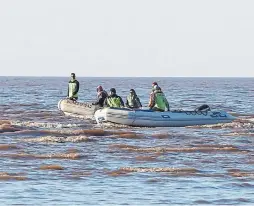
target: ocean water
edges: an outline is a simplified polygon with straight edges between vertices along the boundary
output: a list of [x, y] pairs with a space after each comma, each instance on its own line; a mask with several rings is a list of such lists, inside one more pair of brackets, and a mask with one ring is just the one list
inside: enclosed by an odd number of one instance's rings
[[0, 77], [0, 197], [1, 205], [159, 205], [254, 205], [254, 78], [77, 78], [80, 83], [79, 101], [93, 101], [96, 97], [96, 86], [101, 85], [108, 91], [111, 87], [115, 87], [118, 94], [125, 99], [130, 88], [135, 88], [143, 106], [147, 105], [152, 82], [157, 81], [167, 96], [171, 109], [193, 109], [203, 104], [207, 104], [213, 109], [222, 109], [239, 118], [231, 123], [214, 125], [173, 128], [140, 128], [111, 125], [96, 125], [94, 119], [82, 119], [75, 117], [66, 116], [58, 110], [57, 105], [58, 101], [66, 96], [67, 90], [68, 78], [58, 77]]

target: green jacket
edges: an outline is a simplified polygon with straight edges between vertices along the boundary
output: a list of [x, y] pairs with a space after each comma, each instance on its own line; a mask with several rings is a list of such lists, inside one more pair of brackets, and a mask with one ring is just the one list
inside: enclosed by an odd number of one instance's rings
[[79, 87], [79, 83], [75, 78], [74, 80], [70, 80], [68, 84], [68, 91], [67, 95], [69, 98], [74, 97], [76, 97], [77, 99], [78, 95]]
[[150, 99], [151, 103], [150, 104], [150, 108], [156, 108], [160, 110], [165, 111], [165, 109], [166, 107], [169, 112], [169, 104], [163, 92], [161, 91], [154, 91], [151, 95]]
[[110, 96], [109, 96], [105, 99], [104, 104], [106, 107], [115, 107], [117, 108], [124, 107], [124, 103], [121, 97], [115, 94]]
[[141, 102], [140, 101], [140, 100], [137, 95], [131, 94], [130, 93], [127, 97], [126, 103], [126, 107], [133, 108], [141, 108], [142, 106]]

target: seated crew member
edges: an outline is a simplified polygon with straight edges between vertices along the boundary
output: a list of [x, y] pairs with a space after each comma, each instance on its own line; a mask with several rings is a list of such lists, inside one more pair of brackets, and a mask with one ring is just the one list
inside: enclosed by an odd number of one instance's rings
[[97, 89], [97, 101], [91, 104], [94, 105], [98, 105], [99, 107], [103, 107], [103, 104], [108, 95], [106, 91], [104, 90], [103, 90], [102, 86], [98, 86]]
[[149, 105], [148, 106], [151, 110], [164, 112], [165, 110], [166, 108], [168, 112], [169, 110], [169, 104], [164, 94], [161, 90], [159, 86], [157, 85], [155, 85], [153, 91], [150, 95]]
[[111, 88], [110, 91], [110, 92], [109, 96], [105, 99], [104, 104], [104, 106], [109, 107], [118, 107], [116, 108], [124, 107], [124, 103], [121, 97], [116, 94], [116, 90], [115, 88]]
[[133, 109], [141, 108], [142, 106], [142, 105], [139, 98], [136, 93], [134, 89], [130, 89], [130, 94], [127, 96], [126, 101], [126, 107]]

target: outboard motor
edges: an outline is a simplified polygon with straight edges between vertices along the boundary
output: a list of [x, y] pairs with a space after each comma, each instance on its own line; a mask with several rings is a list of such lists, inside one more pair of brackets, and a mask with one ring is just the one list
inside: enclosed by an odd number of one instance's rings
[[205, 104], [203, 105], [202, 105], [196, 108], [195, 111], [203, 111], [201, 112], [210, 111], [211, 110], [209, 106]]

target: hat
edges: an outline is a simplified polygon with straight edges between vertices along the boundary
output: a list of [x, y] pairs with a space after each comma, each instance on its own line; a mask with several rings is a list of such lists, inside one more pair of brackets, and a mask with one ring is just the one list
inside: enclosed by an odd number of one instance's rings
[[101, 85], [100, 84], [97, 88], [97, 93], [99, 91], [103, 91], [103, 89]]
[[158, 83], [157, 82], [153, 82], [152, 85], [155, 86], [153, 85], [158, 85]]
[[116, 93], [116, 89], [115, 88], [111, 88], [110, 91], [111, 92], [115, 94]]

